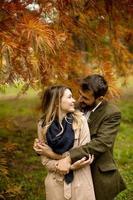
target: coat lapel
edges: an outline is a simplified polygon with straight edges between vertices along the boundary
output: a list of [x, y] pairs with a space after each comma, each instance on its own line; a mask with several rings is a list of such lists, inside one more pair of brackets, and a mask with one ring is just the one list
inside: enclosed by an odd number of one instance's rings
[[101, 118], [101, 111], [104, 111], [104, 107], [107, 102], [105, 101], [103, 101], [99, 107], [93, 112], [91, 112], [91, 113], [88, 120], [88, 124], [91, 125], [93, 124], [91, 123], [94, 123], [94, 120], [97, 124], [97, 119], [99, 122], [98, 118], [99, 119], [100, 116]]

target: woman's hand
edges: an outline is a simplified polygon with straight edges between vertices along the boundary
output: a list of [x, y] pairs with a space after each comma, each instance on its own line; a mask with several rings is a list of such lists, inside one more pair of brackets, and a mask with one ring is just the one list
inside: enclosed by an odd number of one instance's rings
[[64, 175], [68, 173], [69, 173], [69, 172], [71, 165], [71, 160], [69, 156], [66, 156], [66, 157], [58, 161], [58, 165], [57, 165], [56, 169], [59, 174]]
[[90, 155], [89, 153], [89, 157], [87, 160], [86, 157], [84, 157], [81, 159], [72, 164], [71, 167], [72, 170], [76, 170], [81, 168], [85, 166], [87, 164], [91, 164], [92, 163], [94, 159], [94, 155]]
[[36, 152], [37, 153], [40, 155], [43, 155], [47, 157], [52, 159], [56, 159], [57, 160], [62, 158], [62, 156], [57, 154], [53, 152], [51, 148], [46, 144], [39, 141], [39, 139], [35, 139], [34, 143], [33, 148]]
[[46, 144], [42, 142], [37, 138], [36, 138], [34, 142], [33, 148], [36, 152], [37, 153], [41, 155], [47, 156], [47, 150], [49, 149], [50, 151], [50, 149]]

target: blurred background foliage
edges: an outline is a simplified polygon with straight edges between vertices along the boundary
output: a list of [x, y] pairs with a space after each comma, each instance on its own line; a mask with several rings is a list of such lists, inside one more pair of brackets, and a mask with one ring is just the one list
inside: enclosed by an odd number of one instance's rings
[[132, 14], [133, 8], [131, 0], [98, 0], [100, 1], [92, 0], [58, 0], [54, 1], [48, 0], [47, 1], [41, 0], [1, 0], [0, 3], [0, 81], [1, 87], [6, 84], [10, 84], [18, 81], [25, 84], [23, 90], [27, 90], [30, 85], [37, 90], [49, 84], [64, 83], [76, 88], [78, 78], [93, 73], [99, 73], [105, 76], [109, 83], [111, 96], [114, 96], [118, 94], [118, 90], [115, 83], [118, 77], [124, 77], [123, 82], [124, 83], [129, 75], [133, 73], [132, 62], [133, 43], [132, 26]]
[[132, 160], [133, 150], [132, 146], [133, 136], [133, 86], [132, 82], [133, 78], [132, 55], [133, 51], [132, 18], [133, 5], [131, 0], [72, 0], [57, 0], [53, 1], [49, 0], [1, 0], [0, 3], [0, 148], [0, 200], [44, 200], [44, 178], [47, 172], [41, 164], [39, 158], [32, 149], [34, 139], [37, 135], [36, 130], [37, 121], [40, 115], [39, 108], [42, 90], [48, 85], [60, 83], [66, 84], [72, 87], [75, 97], [77, 97], [78, 79], [93, 73], [99, 73], [106, 77], [109, 84], [108, 98], [122, 97], [116, 99], [122, 111], [122, 122], [115, 146], [115, 157], [120, 170], [127, 184], [127, 189], [116, 198], [118, 200], [133, 200], [133, 165]]

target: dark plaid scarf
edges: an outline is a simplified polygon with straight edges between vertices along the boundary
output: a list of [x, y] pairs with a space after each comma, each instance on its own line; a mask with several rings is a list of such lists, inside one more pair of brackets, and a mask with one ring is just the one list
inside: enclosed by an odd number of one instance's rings
[[[55, 119], [52, 123], [48, 129], [46, 133], [46, 137], [48, 145], [51, 147], [54, 152], [58, 154], [62, 154], [69, 150], [73, 147], [74, 143], [74, 132], [72, 126], [73, 119], [71, 115], [70, 114], [65, 118], [64, 118], [62, 122], [63, 130], [63, 131], [60, 135], [60, 133], [62, 129], [60, 125], [58, 120]], [[65, 178], [66, 183], [68, 183], [72, 182], [73, 178], [74, 178], [72, 169], [69, 173], [65, 175], [64, 180]]]

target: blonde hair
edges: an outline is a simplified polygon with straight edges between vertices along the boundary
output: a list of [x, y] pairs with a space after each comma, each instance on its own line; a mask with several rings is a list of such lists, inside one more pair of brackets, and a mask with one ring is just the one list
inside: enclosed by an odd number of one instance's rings
[[[40, 136], [39, 136], [41, 139], [41, 141], [43, 137], [45, 141], [46, 140], [45, 135], [47, 131], [48, 128], [55, 119], [56, 117], [59, 120], [60, 113], [61, 113], [60, 109], [60, 105], [61, 99], [66, 89], [72, 90], [69, 87], [61, 85], [56, 85], [58, 86], [52, 86], [47, 88], [44, 93], [42, 100], [42, 109], [43, 117], [41, 119], [43, 130]], [[79, 111], [74, 111], [72, 114], [73, 119], [73, 123], [72, 125], [74, 130], [80, 127], [81, 127], [82, 120], [81, 119], [81, 112]], [[59, 121], [61, 128], [61, 132], [57, 135], [61, 135], [64, 129], [63, 128], [62, 123]]]

